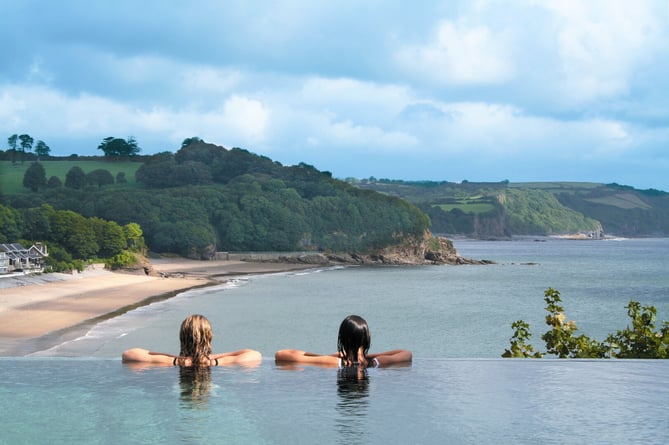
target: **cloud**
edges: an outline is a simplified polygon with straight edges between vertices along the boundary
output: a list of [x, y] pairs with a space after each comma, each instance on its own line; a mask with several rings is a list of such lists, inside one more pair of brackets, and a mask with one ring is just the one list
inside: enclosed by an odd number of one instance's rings
[[[552, 1], [545, 4], [547, 10], [553, 14], [556, 25], [563, 80], [562, 92], [568, 100], [580, 103], [629, 94], [634, 75], [652, 62], [659, 49], [658, 44], [666, 35], [666, 11], [661, 11], [659, 2], [630, 2], [623, 0], [607, 0], [586, 2], [564, 1]], [[664, 23], [657, 18], [663, 14], [665, 18]]]
[[511, 79], [515, 71], [504, 33], [497, 33], [488, 27], [479, 25], [470, 26], [462, 22], [441, 21], [429, 43], [405, 45], [399, 48], [396, 55], [400, 68], [418, 77], [438, 85], [501, 84]]
[[669, 8], [665, 2], [537, 0], [421, 2], [420, 8], [403, 2], [356, 2], [348, 0], [328, 5], [287, 0], [255, 3], [241, 2], [144, 2], [139, 15], [134, 1], [97, 2], [66, 0], [57, 3], [27, 0], [4, 5], [5, 33], [12, 36], [12, 45], [0, 46], [0, 57], [7, 62], [0, 69], [0, 130], [6, 134], [25, 132], [48, 143], [55, 154], [93, 154], [102, 137], [136, 137], [145, 154], [178, 148], [184, 138], [194, 136], [228, 147], [239, 146], [286, 164], [306, 162], [339, 176], [449, 179], [456, 177], [483, 180], [533, 176], [568, 173], [576, 180], [640, 178], [637, 184], [669, 189], [663, 167], [668, 165], [669, 117], [667, 78], [669, 59]]

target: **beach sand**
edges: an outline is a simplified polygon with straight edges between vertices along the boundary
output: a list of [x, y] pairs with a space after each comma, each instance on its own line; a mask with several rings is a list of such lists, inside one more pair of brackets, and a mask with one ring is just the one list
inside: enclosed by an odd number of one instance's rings
[[72, 328], [85, 323], [121, 314], [139, 306], [161, 299], [168, 298], [188, 289], [222, 283], [229, 279], [242, 275], [273, 273], [314, 267], [309, 265], [278, 263], [259, 263], [236, 261], [198, 261], [182, 259], [162, 259], [152, 261], [153, 268], [160, 276], [111, 272], [98, 265], [78, 274], [47, 274], [1, 279], [0, 296], [0, 355], [24, 355], [31, 352], [36, 340], [53, 332]]

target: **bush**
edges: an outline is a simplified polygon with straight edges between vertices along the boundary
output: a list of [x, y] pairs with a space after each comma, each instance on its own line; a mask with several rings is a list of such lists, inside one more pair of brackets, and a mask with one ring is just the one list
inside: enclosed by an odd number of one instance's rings
[[664, 359], [669, 358], [669, 322], [665, 321], [659, 331], [655, 331], [656, 308], [652, 306], [642, 306], [637, 301], [632, 301], [626, 306], [633, 325], [608, 336], [603, 343], [584, 335], [574, 336], [577, 329], [575, 321], [567, 321], [562, 307], [559, 291], [550, 288], [545, 291], [544, 298], [546, 305], [546, 324], [551, 328], [541, 336], [546, 346], [546, 353], [534, 352], [534, 348], [527, 343], [531, 337], [530, 326], [521, 319], [511, 324], [514, 333], [510, 339], [511, 346], [501, 356], [508, 358], [539, 358], [546, 354], [554, 355], [560, 358], [633, 358]]
[[107, 259], [105, 262], [105, 266], [107, 269], [114, 270], [134, 265], [139, 262], [136, 256], [130, 252], [125, 250], [111, 258]]

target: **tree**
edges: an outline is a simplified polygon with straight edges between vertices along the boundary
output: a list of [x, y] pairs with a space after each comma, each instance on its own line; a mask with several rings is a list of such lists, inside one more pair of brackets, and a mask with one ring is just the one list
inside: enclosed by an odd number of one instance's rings
[[205, 142], [200, 138], [195, 136], [193, 137], [187, 138], [182, 141], [181, 148], [184, 148], [192, 144], [199, 142]]
[[52, 233], [50, 223], [51, 219], [56, 212], [53, 207], [47, 204], [44, 204], [39, 207], [25, 209], [22, 211], [24, 222], [24, 236], [31, 240], [38, 240], [47, 241], [52, 238]]
[[97, 169], [88, 173], [86, 176], [87, 183], [90, 185], [97, 185], [99, 190], [104, 185], [114, 184], [114, 178], [112, 174], [108, 170], [104, 169]]
[[121, 138], [107, 137], [102, 141], [98, 147], [98, 149], [103, 151], [106, 156], [136, 156], [141, 150], [133, 136], [126, 140]]
[[123, 226], [123, 230], [127, 241], [128, 249], [132, 251], [143, 251], [145, 247], [142, 230], [139, 224], [132, 222]]
[[50, 225], [54, 240], [75, 258], [85, 260], [95, 257], [99, 250], [96, 234], [93, 228], [93, 224], [83, 216], [75, 212], [68, 210], [62, 210], [54, 212], [50, 219]]
[[45, 188], [47, 184], [46, 172], [42, 164], [38, 162], [33, 162], [26, 171], [23, 178], [23, 186], [29, 189], [33, 192], [37, 192], [41, 188]]
[[12, 134], [8, 139], [9, 153], [10, 151], [12, 164], [16, 164], [16, 157], [18, 142], [18, 135], [16, 134]]
[[18, 211], [0, 204], [0, 243], [12, 243], [19, 239], [22, 235], [22, 229], [24, 225], [22, 216]]
[[62, 186], [62, 182], [60, 178], [56, 176], [51, 176], [48, 181], [46, 186], [50, 189], [56, 189], [61, 187]]
[[78, 166], [74, 166], [66, 173], [65, 187], [76, 189], [82, 189], [86, 184], [86, 175], [82, 169]]
[[44, 141], [40, 140], [38, 140], [36, 144], [35, 151], [35, 152], [38, 156], [48, 156], [50, 152], [50, 148]]
[[127, 242], [123, 228], [117, 223], [113, 221], [106, 221], [100, 218], [94, 217], [89, 219], [89, 221], [96, 235], [96, 241], [99, 247], [98, 255], [101, 257], [108, 258], [112, 257], [120, 253], [127, 248]]
[[22, 155], [21, 157], [21, 161], [23, 164], [24, 156], [26, 151], [31, 151], [34, 140], [33, 139], [30, 135], [26, 134], [23, 134], [18, 136], [19, 140], [21, 141], [20, 143]]
[[16, 134], [12, 134], [8, 139], [8, 145], [10, 150], [14, 150], [14, 152], [17, 148], [18, 140], [18, 135]]
[[160, 156], [160, 157], [152, 159], [139, 167], [135, 174], [135, 181], [141, 184], [148, 188], [163, 188], [173, 186], [173, 181], [172, 179], [177, 166], [173, 156]]

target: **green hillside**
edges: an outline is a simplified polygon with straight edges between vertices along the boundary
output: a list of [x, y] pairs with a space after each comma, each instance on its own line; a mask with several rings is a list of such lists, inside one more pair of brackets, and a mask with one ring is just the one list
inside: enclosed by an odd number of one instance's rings
[[430, 216], [432, 223], [431, 230], [436, 233], [455, 234], [486, 238], [503, 238], [515, 235], [552, 235], [582, 233], [594, 236], [601, 229], [606, 235], [629, 236], [669, 236], [669, 194], [658, 190], [638, 190], [631, 187], [614, 184], [571, 182], [556, 182], [510, 183], [506, 181], [495, 183], [410, 182], [381, 180], [377, 181], [352, 181], [358, 186], [406, 199], [415, 204]]
[[[211, 258], [216, 251], [288, 251], [325, 250], [362, 253], [395, 244], [408, 237], [421, 238], [429, 227], [429, 218], [415, 206], [405, 200], [368, 190], [362, 190], [306, 164], [287, 166], [239, 148], [226, 149], [197, 139], [185, 145], [175, 153], [167, 152], [145, 157], [134, 156], [131, 161], [104, 162], [104, 158], [44, 161], [46, 176], [58, 175], [60, 180], [45, 186], [43, 180], [34, 192], [22, 186], [23, 176], [33, 163], [15, 164], [3, 163], [0, 200], [0, 242], [13, 242], [18, 238], [45, 240], [72, 248], [87, 245], [89, 252], [97, 251], [94, 232], [71, 224], [76, 233], [70, 236], [61, 231], [54, 232], [52, 224], [60, 219], [59, 211], [71, 211], [85, 218], [115, 222], [121, 226], [138, 223], [150, 250], [161, 253], [174, 253], [195, 258]], [[123, 171], [128, 182], [97, 182], [88, 174], [103, 169], [108, 179]], [[76, 166], [79, 181], [62, 181]]]
[[[115, 179], [119, 172], [124, 172], [127, 182], [123, 187], [135, 187], [135, 173], [142, 163], [137, 160], [132, 161], [128, 160], [119, 160], [109, 161], [102, 157], [92, 159], [88, 158], [79, 159], [75, 158], [64, 158], [61, 160], [45, 160], [39, 162], [44, 166], [47, 179], [53, 176], [58, 177], [62, 183], [65, 183], [67, 172], [73, 167], [78, 165], [86, 174], [99, 169], [108, 170]], [[30, 189], [23, 187], [23, 178], [26, 171], [33, 161], [27, 161], [23, 163], [13, 163], [9, 161], [0, 161], [0, 190], [5, 194], [17, 194], [30, 193]]]

